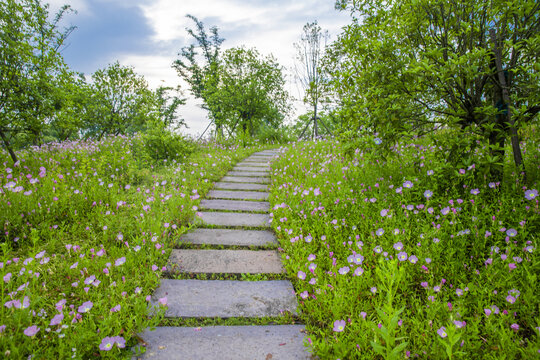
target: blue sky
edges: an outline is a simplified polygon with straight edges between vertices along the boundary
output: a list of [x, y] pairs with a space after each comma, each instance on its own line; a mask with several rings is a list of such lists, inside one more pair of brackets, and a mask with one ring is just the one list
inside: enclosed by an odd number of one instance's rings
[[[181, 48], [192, 42], [184, 29], [193, 23], [184, 15], [191, 14], [202, 20], [206, 27], [217, 26], [221, 36], [225, 38], [223, 48], [240, 46], [255, 47], [264, 55], [273, 54], [287, 70], [294, 65], [295, 52], [293, 43], [298, 41], [304, 24], [317, 20], [323, 29], [327, 29], [331, 35], [331, 40], [335, 39], [341, 28], [350, 22], [348, 14], [334, 10], [334, 0], [106, 0], [50, 0], [51, 12], [68, 3], [78, 13], [68, 15], [63, 22], [78, 27], [67, 40], [67, 44], [62, 53], [67, 63], [72, 69], [89, 75], [95, 71], [117, 60], [123, 65], [133, 66], [138, 74], [143, 75], [152, 88], [162, 84], [172, 86], [183, 85], [171, 66]], [[195, 99], [189, 99], [188, 104], [178, 111], [190, 128], [183, 131], [193, 134], [201, 133], [208, 123], [206, 113], [198, 107]], [[290, 80], [287, 89], [293, 96], [299, 96], [297, 88]], [[297, 102], [298, 114], [303, 112], [301, 104]], [[189, 90], [184, 85], [184, 95], [188, 98]]]

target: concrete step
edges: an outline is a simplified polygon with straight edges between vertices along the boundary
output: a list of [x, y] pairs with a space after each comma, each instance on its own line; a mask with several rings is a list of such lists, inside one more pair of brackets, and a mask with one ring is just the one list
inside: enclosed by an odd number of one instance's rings
[[238, 163], [237, 162], [236, 166], [240, 166], [242, 167], [246, 166], [251, 167], [262, 168], [266, 170], [270, 168], [270, 162], [266, 162], [248, 161], [243, 161]]
[[259, 184], [241, 183], [219, 182], [218, 182], [214, 184], [214, 188], [216, 189], [237, 190], [254, 190], [261, 191], [268, 190], [268, 185]]
[[198, 328], [182, 327], [158, 327], [154, 331], [146, 330], [139, 335], [146, 345], [146, 352], [137, 359], [146, 360], [152, 359], [169, 360], [181, 359], [186, 360], [251, 360], [255, 359], [270, 360], [306, 360], [311, 359], [309, 349], [303, 346], [305, 326], [301, 325], [273, 325], [271, 326], [214, 326]]
[[248, 176], [269, 178], [270, 176], [268, 172], [248, 171], [236, 171], [232, 170], [234, 171], [229, 171], [227, 174], [227, 176]]
[[268, 192], [252, 191], [238, 191], [216, 190], [210, 190], [207, 195], [208, 198], [213, 199], [229, 199], [252, 200], [264, 200], [268, 199], [269, 194]]
[[211, 245], [262, 246], [274, 244], [279, 244], [275, 236], [272, 232], [265, 230], [248, 230], [226, 229], [196, 229], [193, 231], [185, 234], [180, 237], [179, 242], [183, 242], [200, 245], [205, 244]]
[[214, 200], [202, 199], [199, 205], [199, 209], [223, 210], [238, 211], [254, 211], [265, 212], [269, 211], [270, 206], [268, 202], [256, 201], [229, 200]]
[[261, 250], [257, 251], [249, 250], [197, 250], [183, 249], [181, 250], [173, 249], [170, 256], [167, 267], [169, 272], [173, 274], [180, 273], [198, 273], [211, 274], [209, 273], [230, 274], [262, 274], [266, 273], [273, 274], [279, 274], [284, 272], [278, 252], [273, 250]]
[[270, 225], [269, 221], [270, 219], [269, 215], [265, 214], [251, 214], [247, 213], [241, 214], [237, 213], [217, 212], [200, 212], [200, 219], [202, 220], [203, 224], [221, 226], [250, 227], [269, 227]]
[[229, 182], [252, 183], [262, 184], [266, 184], [270, 183], [270, 179], [269, 178], [261, 177], [255, 177], [235, 176], [224, 176], [220, 181]]
[[267, 174], [270, 172], [270, 168], [261, 167], [247, 166], [236, 166], [231, 170], [241, 172], [256, 172], [261, 174], [262, 175]]
[[161, 283], [152, 296], [152, 304], [159, 307], [158, 300], [166, 297], [168, 306], [165, 314], [166, 318], [205, 317], [220, 317], [224, 318], [235, 317], [277, 317], [282, 315], [283, 311], [287, 311], [295, 315], [297, 314], [297, 302], [292, 284], [287, 280], [257, 281], [207, 280], [182, 280], [162, 279]]

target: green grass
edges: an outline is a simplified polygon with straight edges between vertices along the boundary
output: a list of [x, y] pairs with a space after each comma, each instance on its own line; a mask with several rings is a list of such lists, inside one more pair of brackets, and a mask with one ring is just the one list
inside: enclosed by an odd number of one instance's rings
[[529, 174], [529, 185], [525, 188], [516, 181], [510, 157], [505, 166], [505, 183], [492, 184], [481, 176], [481, 164], [451, 164], [444, 149], [435, 148], [428, 138], [398, 144], [385, 161], [373, 138], [358, 139], [357, 148], [331, 141], [297, 143], [273, 165], [272, 193], [273, 227], [284, 250], [284, 265], [293, 281], [300, 304], [302, 321], [306, 324], [309, 340], [316, 355], [323, 359], [384, 359], [421, 358], [502, 359], [535, 358], [540, 350], [538, 284], [540, 262], [537, 253], [540, 225], [539, 198], [526, 199], [527, 190], [538, 190], [539, 148], [537, 135], [522, 142]]
[[[3, 152], [0, 170], [0, 218], [3, 230], [0, 236], [1, 315], [0, 328], [0, 353], [4, 358], [25, 359], [30, 355], [37, 359], [104, 357], [116, 359], [130, 357], [130, 347], [137, 343], [136, 334], [163, 321], [163, 308], [149, 317], [149, 298], [158, 284], [170, 252], [178, 238], [189, 229], [200, 200], [217, 181], [240, 160], [263, 147], [258, 145], [248, 148], [212, 144], [202, 145], [189, 156], [166, 162], [153, 162], [138, 156], [143, 145], [139, 138], [116, 137], [97, 142], [69, 142], [18, 153], [21, 163], [14, 166]], [[109, 351], [101, 351], [99, 347], [104, 337], [121, 336], [127, 343], [123, 350], [115, 346]]]

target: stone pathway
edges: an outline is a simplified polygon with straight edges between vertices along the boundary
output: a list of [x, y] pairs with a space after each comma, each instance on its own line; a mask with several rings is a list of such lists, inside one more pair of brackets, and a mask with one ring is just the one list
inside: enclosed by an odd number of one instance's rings
[[[267, 150], [252, 155], [239, 163], [219, 182], [214, 187], [200, 203], [200, 225], [193, 231], [181, 237], [181, 242], [209, 247], [216, 246], [220, 249], [175, 249], [171, 254], [167, 267], [170, 275], [185, 273], [197, 274], [280, 274], [284, 272], [278, 252], [274, 250], [259, 250], [237, 249], [241, 247], [277, 245], [277, 241], [273, 233], [263, 228], [269, 228], [268, 184], [270, 179], [270, 162], [278, 152]], [[180, 327], [158, 327], [154, 331], [146, 330], [140, 336], [146, 344], [146, 353], [139, 359], [263, 359], [311, 359], [311, 355], [304, 346], [304, 325], [275, 325], [253, 326], [209, 326], [200, 328]], [[253, 281], [221, 280], [185, 280], [163, 279], [152, 297], [153, 304], [166, 295], [168, 301], [167, 318], [239, 318], [281, 317], [285, 312], [297, 315], [297, 302], [292, 284], [287, 280]], [[223, 246], [235, 246], [236, 250], [222, 249]]]

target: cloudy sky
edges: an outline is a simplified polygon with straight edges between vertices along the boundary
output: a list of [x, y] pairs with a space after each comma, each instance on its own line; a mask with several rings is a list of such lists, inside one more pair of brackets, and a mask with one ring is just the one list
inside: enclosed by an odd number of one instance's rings
[[[322, 28], [329, 31], [332, 42], [340, 32], [341, 27], [350, 22], [347, 13], [334, 10], [334, 0], [48, 0], [43, 1], [50, 3], [52, 12], [67, 2], [77, 13], [66, 17], [64, 21], [77, 27], [68, 39], [63, 55], [70, 68], [88, 75], [118, 60], [123, 65], [133, 66], [138, 74], [143, 75], [153, 89], [161, 84], [172, 86], [180, 85], [180, 79], [171, 66], [181, 48], [192, 43], [185, 30], [194, 23], [184, 15], [190, 14], [202, 21], [206, 27], [217, 26], [221, 37], [225, 38], [223, 49], [243, 45], [256, 48], [264, 55], [273, 54], [286, 69], [293, 68], [295, 51], [293, 43], [299, 41], [303, 25], [316, 19]], [[201, 133], [208, 124], [207, 114], [197, 106], [197, 101], [191, 99], [178, 111], [189, 127], [185, 132], [192, 134]], [[290, 81], [287, 90], [294, 96], [299, 97], [297, 87]], [[184, 87], [184, 96], [189, 96], [189, 90]]]

